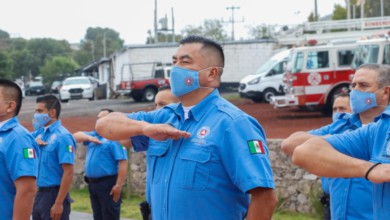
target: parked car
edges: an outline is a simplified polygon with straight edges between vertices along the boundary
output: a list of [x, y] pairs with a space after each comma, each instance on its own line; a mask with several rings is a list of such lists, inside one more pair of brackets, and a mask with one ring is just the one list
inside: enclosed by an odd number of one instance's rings
[[28, 84], [27, 89], [26, 87], [25, 93], [27, 96], [36, 95], [44, 95], [46, 93], [46, 89], [42, 82], [40, 81], [30, 81]]
[[62, 86], [62, 81], [53, 81], [51, 85], [51, 93], [56, 94], [58, 94]]
[[70, 77], [65, 79], [59, 92], [59, 98], [61, 102], [67, 102], [71, 99], [88, 99], [92, 102], [95, 98], [95, 95], [94, 90], [98, 85], [98, 81], [96, 78], [81, 76], [77, 76], [79, 77]]

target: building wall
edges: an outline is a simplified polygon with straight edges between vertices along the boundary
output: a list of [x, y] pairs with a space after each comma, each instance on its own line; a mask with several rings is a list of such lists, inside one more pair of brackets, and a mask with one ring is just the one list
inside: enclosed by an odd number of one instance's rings
[[[274, 54], [276, 50], [279, 50], [277, 43], [272, 41], [264, 41], [257, 41], [237, 42], [224, 44], [223, 47], [225, 54], [225, 66], [222, 78], [222, 83], [233, 83], [237, 85], [243, 77], [250, 74], [254, 74], [256, 70]], [[149, 45], [139, 45], [129, 46], [125, 49], [113, 55], [114, 63], [113, 69], [114, 71], [114, 91], [120, 83], [121, 77], [122, 66], [126, 64], [132, 63], [155, 62], [170, 63], [172, 62], [172, 58], [177, 48], [177, 44], [167, 43], [169, 44]]]

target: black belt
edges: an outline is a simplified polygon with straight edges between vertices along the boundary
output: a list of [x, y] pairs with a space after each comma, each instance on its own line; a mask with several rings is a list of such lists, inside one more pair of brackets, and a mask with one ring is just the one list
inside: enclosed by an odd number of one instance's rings
[[49, 187], [40, 187], [38, 188], [38, 192], [45, 192], [56, 191], [60, 189], [60, 186], [53, 186]]
[[94, 178], [87, 177], [87, 178], [90, 184], [91, 183], [96, 183], [106, 180], [113, 178], [115, 178], [116, 180], [117, 176], [118, 175], [109, 175], [111, 176], [106, 176], [102, 177]]

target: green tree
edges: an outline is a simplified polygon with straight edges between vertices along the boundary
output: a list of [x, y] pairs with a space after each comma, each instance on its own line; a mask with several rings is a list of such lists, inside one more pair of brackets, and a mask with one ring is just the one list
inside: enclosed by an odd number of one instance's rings
[[37, 62], [31, 70], [31, 75], [35, 76], [39, 75], [39, 67], [43, 66], [47, 60], [45, 59], [49, 59], [54, 56], [71, 56], [72, 51], [68, 42], [64, 40], [60, 41], [48, 38], [40, 38], [38, 39], [33, 39], [29, 41], [28, 40], [27, 47], [31, 54], [32, 54], [37, 58]]
[[222, 42], [228, 40], [229, 38], [226, 32], [223, 28], [223, 25], [221, 21], [217, 19], [208, 19], [204, 20], [203, 24], [199, 26], [195, 26], [191, 25], [185, 27], [181, 32], [183, 36], [194, 35], [200, 35], [217, 41]]
[[74, 72], [79, 66], [78, 65], [73, 59], [67, 56], [55, 56], [46, 60], [45, 64], [40, 69], [41, 74], [45, 82], [49, 84], [53, 81], [61, 78], [66, 74]]
[[8, 49], [10, 44], [10, 37], [9, 33], [0, 29], [0, 49]]
[[25, 49], [17, 50], [13, 50], [10, 54], [13, 61], [13, 67], [14, 77], [19, 79], [22, 75], [26, 78], [28, 78], [33, 69], [37, 69], [39, 68], [38, 63], [39, 63], [38, 58], [33, 55], [27, 48], [23, 48]]
[[13, 63], [11, 58], [7, 51], [0, 51], [0, 78], [10, 79], [14, 78], [12, 73], [12, 69]]
[[104, 47], [106, 51], [106, 56], [107, 56], [118, 50], [122, 48], [124, 40], [120, 39], [118, 32], [112, 29], [108, 28], [104, 28], [98, 27], [94, 28], [88, 27], [84, 40], [82, 42], [82, 49], [92, 54], [95, 59], [100, 59], [98, 58], [104, 57]]
[[334, 7], [332, 18], [332, 20], [340, 20], [347, 19], [347, 9], [341, 6], [336, 4]]
[[249, 29], [248, 34], [250, 39], [259, 39], [271, 37], [270, 36], [267, 26], [265, 24], [261, 24], [254, 27], [249, 27]]

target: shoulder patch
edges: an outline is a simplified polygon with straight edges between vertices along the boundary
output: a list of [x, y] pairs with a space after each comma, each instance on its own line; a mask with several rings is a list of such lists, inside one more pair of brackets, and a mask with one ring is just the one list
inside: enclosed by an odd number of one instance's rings
[[32, 148], [23, 148], [23, 151], [24, 159], [35, 159], [36, 157], [36, 153], [34, 149]]
[[263, 145], [261, 141], [259, 140], [252, 140], [247, 142], [249, 150], [251, 155], [256, 154], [265, 154], [265, 150]]

